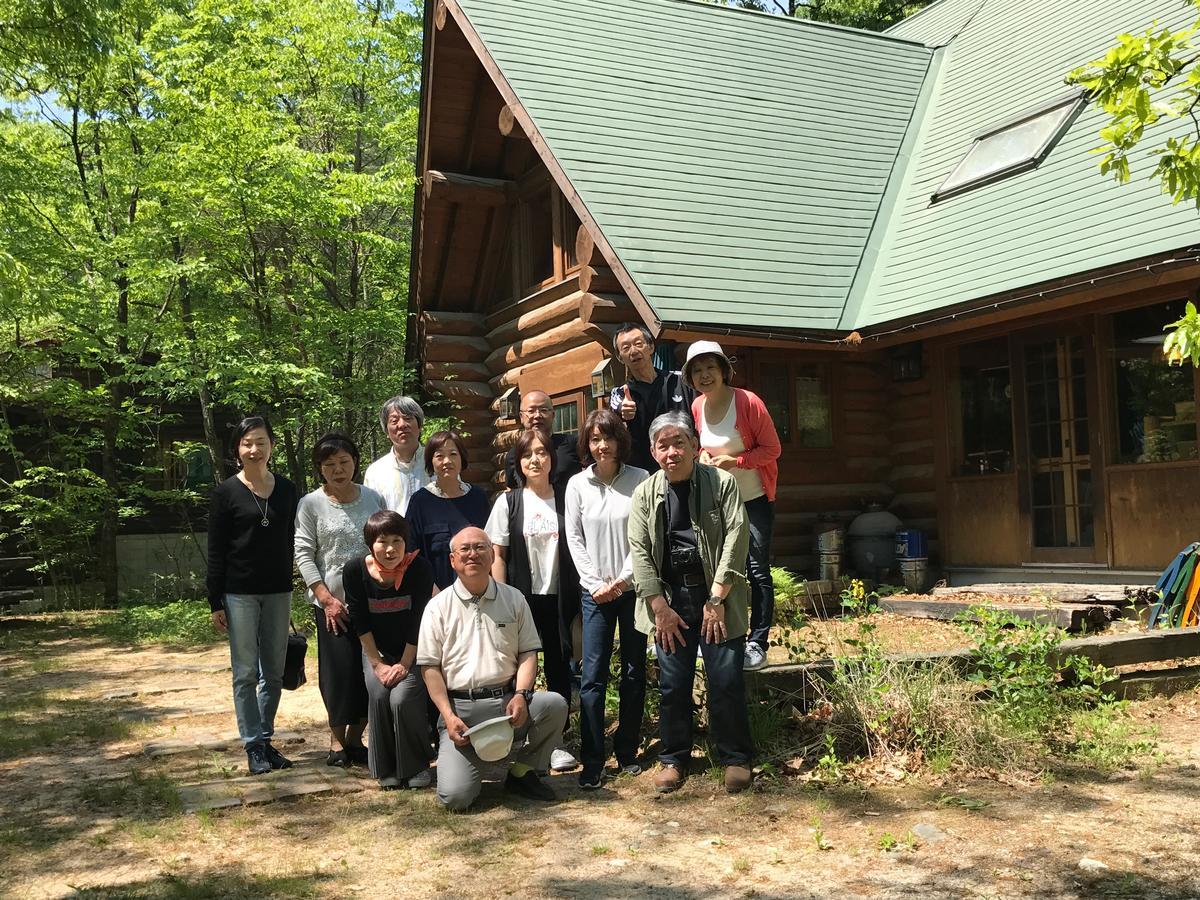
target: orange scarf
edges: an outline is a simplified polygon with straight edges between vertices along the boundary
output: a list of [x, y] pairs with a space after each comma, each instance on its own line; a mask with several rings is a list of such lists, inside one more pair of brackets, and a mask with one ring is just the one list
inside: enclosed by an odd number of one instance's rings
[[413, 550], [405, 555], [401, 560], [399, 564], [393, 568], [387, 569], [381, 566], [377, 558], [372, 555], [372, 559], [381, 579], [385, 581], [392, 578], [395, 589], [399, 589], [405, 574], [413, 560], [417, 557], [419, 550]]

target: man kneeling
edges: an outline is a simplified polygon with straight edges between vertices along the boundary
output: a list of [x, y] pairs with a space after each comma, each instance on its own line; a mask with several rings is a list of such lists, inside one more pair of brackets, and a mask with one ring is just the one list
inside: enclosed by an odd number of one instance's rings
[[490, 577], [494, 550], [483, 529], [468, 526], [451, 539], [451, 564], [459, 578], [429, 602], [421, 622], [417, 658], [430, 697], [440, 712], [437, 769], [437, 798], [451, 810], [463, 811], [478, 797], [481, 785], [480, 761], [466, 732], [472, 726], [507, 715], [511, 718], [517, 752], [512, 753], [505, 788], [531, 799], [554, 800], [556, 795], [535, 774], [548, 769], [550, 756], [560, 738], [569, 711], [565, 700], [556, 693], [534, 692], [541, 643], [528, 605], [521, 592]]

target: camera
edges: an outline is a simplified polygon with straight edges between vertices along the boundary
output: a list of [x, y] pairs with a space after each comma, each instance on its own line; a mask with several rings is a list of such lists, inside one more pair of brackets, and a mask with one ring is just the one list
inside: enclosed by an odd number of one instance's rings
[[672, 547], [670, 550], [672, 567], [680, 573], [698, 570], [702, 568], [699, 552], [696, 547]]

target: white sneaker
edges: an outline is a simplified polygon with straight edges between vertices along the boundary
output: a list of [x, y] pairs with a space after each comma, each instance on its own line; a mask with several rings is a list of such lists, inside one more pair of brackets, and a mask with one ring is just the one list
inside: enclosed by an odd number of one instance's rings
[[744, 656], [744, 670], [749, 671], [756, 671], [762, 668], [767, 664], [766, 655], [762, 648], [755, 642], [748, 642], [745, 647]]
[[429, 788], [432, 784], [432, 774], [429, 768], [406, 780], [409, 789], [420, 789]]
[[571, 753], [564, 749], [559, 748], [552, 751], [550, 762], [550, 770], [557, 772], [567, 772], [576, 769], [579, 765], [578, 761]]

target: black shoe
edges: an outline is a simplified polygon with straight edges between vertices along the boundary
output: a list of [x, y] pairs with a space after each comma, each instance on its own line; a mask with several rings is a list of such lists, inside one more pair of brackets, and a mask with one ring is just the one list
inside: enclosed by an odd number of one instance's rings
[[599, 771], [591, 772], [585, 770], [579, 775], [578, 780], [579, 786], [583, 791], [596, 790], [601, 787], [603, 779], [603, 773]]
[[285, 757], [275, 748], [268, 742], [264, 747], [264, 754], [272, 769], [288, 769], [293, 767], [293, 762]]
[[619, 763], [619, 775], [634, 777], [641, 775], [643, 770], [639, 763], [634, 762], [628, 763]]
[[557, 799], [553, 790], [543, 783], [531, 769], [522, 776], [518, 777], [509, 772], [505, 781], [505, 789], [530, 799], [544, 801], [553, 801]]
[[251, 775], [259, 775], [266, 774], [272, 771], [272, 765], [268, 760], [262, 745], [255, 744], [246, 748], [248, 760], [248, 768]]
[[345, 750], [337, 750], [329, 749], [326, 762], [326, 766], [346, 768], [351, 764]]
[[345, 751], [350, 765], [366, 767], [368, 764], [368, 747], [361, 745], [347, 747]]

